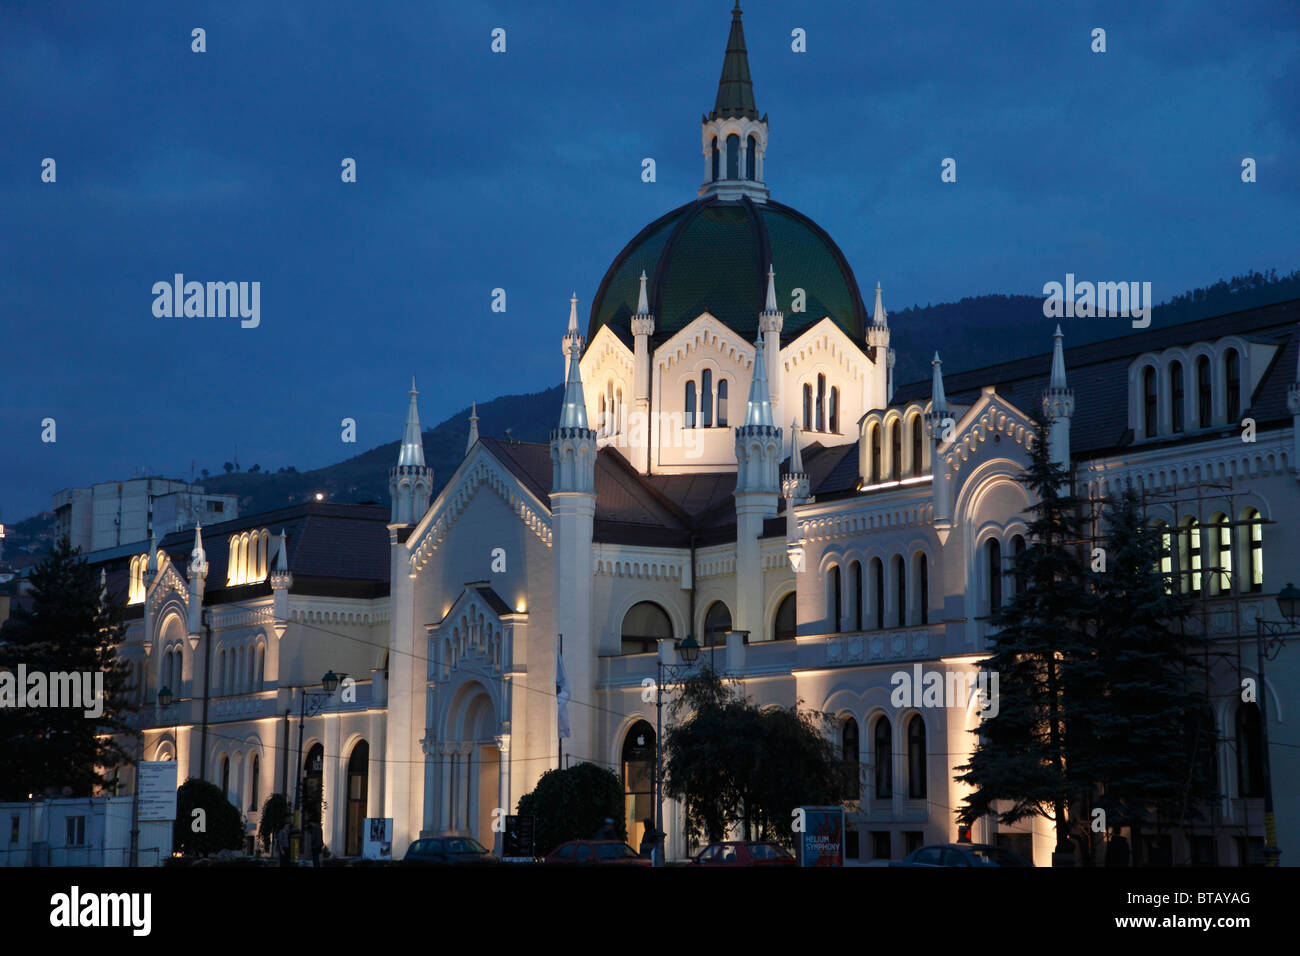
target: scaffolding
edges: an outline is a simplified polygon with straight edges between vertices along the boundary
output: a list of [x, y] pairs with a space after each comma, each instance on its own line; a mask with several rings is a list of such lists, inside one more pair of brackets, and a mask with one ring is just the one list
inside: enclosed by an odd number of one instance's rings
[[[1140, 478], [1131, 487], [1137, 494], [1142, 513], [1150, 523], [1155, 509], [1168, 509], [1171, 519], [1163, 530], [1161, 572], [1169, 577], [1171, 590], [1190, 598], [1190, 611], [1179, 620], [1180, 634], [1200, 639], [1205, 701], [1212, 705], [1216, 699], [1238, 698], [1239, 690], [1214, 696], [1212, 685], [1212, 661], [1223, 661], [1236, 671], [1238, 690], [1242, 685], [1243, 637], [1254, 643], [1256, 634], [1243, 634], [1243, 624], [1254, 630], [1254, 621], [1245, 621], [1245, 603], [1262, 598], [1262, 527], [1275, 523], [1253, 509], [1253, 517], [1243, 518], [1245, 507], [1239, 500], [1250, 493], [1236, 489], [1231, 476], [1218, 480], [1201, 479], [1148, 489]], [[1248, 813], [1243, 801], [1240, 823], [1225, 823], [1222, 816], [1224, 772], [1219, 759], [1222, 744], [1227, 743], [1241, 766], [1236, 737], [1218, 735], [1216, 721], [1211, 721], [1215, 796], [1210, 801], [1208, 823], [1199, 824], [1189, 816], [1192, 775], [1190, 768], [1181, 818], [1171, 822], [1188, 836], [1188, 851], [1195, 857], [1194, 837], [1204, 835], [1196, 831], [1207, 827], [1214, 854], [1214, 865], [1219, 863], [1219, 836], [1239, 837], [1243, 849], [1249, 850]], [[1087, 497], [1089, 534], [1076, 543], [1093, 548], [1105, 540], [1102, 509], [1113, 497], [1091, 495]], [[1191, 760], [1195, 768], [1205, 724], [1198, 720]], [[1208, 562], [1203, 532], [1210, 532], [1212, 564]], [[1211, 618], [1227, 615], [1227, 626], [1211, 627]], [[1244, 565], [1247, 571], [1242, 588], [1238, 569]], [[1169, 861], [1175, 864], [1201, 862], [1194, 859]]]

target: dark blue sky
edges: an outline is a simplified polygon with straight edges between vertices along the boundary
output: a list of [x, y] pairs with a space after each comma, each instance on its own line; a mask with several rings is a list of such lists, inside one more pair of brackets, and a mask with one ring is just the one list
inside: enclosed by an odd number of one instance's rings
[[[556, 385], [570, 291], [577, 289], [583, 320], [607, 264], [646, 222], [695, 197], [702, 172], [699, 118], [713, 103], [730, 17], [730, 0], [652, 3], [272, 2], [168, 3], [5, 3], [0, 13], [0, 298], [7, 348], [0, 383], [0, 510], [10, 523], [44, 508], [57, 488], [129, 477], [140, 467], [178, 478], [239, 455], [241, 465], [316, 467], [400, 436], [411, 373], [419, 378], [423, 422], [432, 425], [476, 400]], [[865, 293], [881, 280], [890, 310], [991, 292], [1033, 293], [1070, 271], [1087, 278], [1152, 281], [1156, 300], [1240, 271], [1300, 266], [1300, 8], [1294, 3], [807, 3], [753, 2], [746, 5], [745, 26], [757, 104], [772, 123], [766, 178], [774, 197], [814, 217], [841, 245]], [[243, 330], [236, 319], [154, 318], [152, 284], [179, 271], [191, 279], [260, 281], [261, 327]], [[958, 159], [958, 183], [942, 185], [938, 166], [947, 155]], [[358, 183], [340, 183], [341, 158], [357, 158]], [[358, 444], [340, 443], [341, 418], [357, 419]], [[1258, 183], [1239, 181], [1243, 156], [1258, 160]], [[1090, 52], [1090, 30], [1106, 28], [1108, 53]], [[507, 53], [489, 52], [492, 28], [507, 29]], [[57, 184], [40, 183], [42, 158], [57, 160]], [[207, 29], [207, 53], [190, 52], [190, 30]], [[656, 158], [658, 182], [641, 183], [641, 159]], [[57, 419], [57, 443], [41, 443], [41, 419]], [[507, 289], [507, 313], [489, 310], [494, 287]], [[790, 51], [793, 28], [807, 30], [808, 53]]]

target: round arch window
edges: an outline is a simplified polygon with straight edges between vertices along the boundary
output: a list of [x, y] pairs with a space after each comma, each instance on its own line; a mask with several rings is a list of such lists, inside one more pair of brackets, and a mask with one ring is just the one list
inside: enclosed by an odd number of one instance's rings
[[674, 635], [670, 619], [664, 609], [654, 602], [645, 601], [634, 605], [627, 613], [622, 624], [622, 654], [650, 653], [656, 651], [658, 639], [672, 639]]

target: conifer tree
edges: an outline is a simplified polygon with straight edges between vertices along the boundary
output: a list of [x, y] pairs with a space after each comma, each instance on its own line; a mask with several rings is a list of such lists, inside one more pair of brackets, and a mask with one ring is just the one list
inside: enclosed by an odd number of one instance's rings
[[1025, 473], [1018, 478], [1031, 494], [1026, 548], [1015, 558], [1015, 579], [1020, 585], [1011, 599], [992, 615], [991, 654], [978, 666], [999, 676], [999, 699], [996, 714], [985, 719], [977, 731], [978, 741], [969, 763], [959, 767], [956, 779], [975, 787], [958, 812], [958, 822], [968, 825], [989, 812], [1008, 825], [1038, 815], [1054, 821], [1058, 851], [1069, 851], [1070, 808], [1085, 787], [1074, 772], [1074, 759], [1089, 745], [1085, 734], [1080, 732], [1088, 706], [1087, 691], [1095, 682], [1087, 623], [1091, 614], [1087, 570], [1079, 546], [1082, 525], [1076, 500], [1068, 491], [1068, 475], [1051, 457], [1048, 440], [1051, 422], [1039, 415]]
[[25, 800], [29, 793], [90, 796], [105, 784], [107, 774], [132, 756], [108, 734], [127, 730], [122, 717], [132, 709], [127, 696], [127, 667], [116, 658], [116, 647], [125, 636], [121, 604], [101, 598], [100, 580], [65, 536], [31, 573], [32, 610], [16, 609], [0, 633], [0, 671], [9, 671], [15, 681], [21, 664], [28, 674], [80, 673], [103, 673], [103, 715], [86, 717], [85, 708], [16, 706], [0, 707], [0, 798]]

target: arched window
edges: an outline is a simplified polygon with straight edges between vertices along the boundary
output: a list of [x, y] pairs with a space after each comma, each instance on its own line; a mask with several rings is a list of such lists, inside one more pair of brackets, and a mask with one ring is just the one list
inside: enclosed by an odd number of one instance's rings
[[623, 654], [649, 653], [656, 650], [658, 638], [672, 639], [674, 635], [670, 619], [662, 607], [652, 602], [644, 601], [633, 606], [626, 614], [623, 622], [621, 638]]
[[816, 430], [820, 432], [825, 430], [825, 401], [826, 381], [824, 373], [817, 376], [816, 399]]
[[1199, 773], [1203, 780], [1214, 790], [1218, 791], [1218, 742], [1214, 716], [1208, 708], [1202, 707], [1186, 712], [1186, 731], [1189, 762]]
[[613, 434], [616, 430], [617, 411], [615, 404], [615, 393], [612, 379], [607, 381], [606, 396], [608, 411], [606, 433]]
[[924, 466], [923, 445], [923, 425], [921, 416], [917, 415], [912, 418], [911, 437], [911, 450], [912, 458], [910, 474], [914, 476], [922, 475]]
[[728, 380], [724, 378], [720, 378], [718, 382], [718, 403], [717, 423], [718, 427], [726, 427], [728, 423]]
[[815, 421], [813, 411], [813, 400], [811, 384], [805, 383], [803, 386], [804, 410], [804, 419], [803, 426], [806, 431], [814, 430]]
[[302, 771], [304, 776], [303, 785], [303, 820], [320, 822], [322, 818], [323, 778], [323, 746], [318, 743], [313, 745], [304, 759]]
[[250, 762], [250, 786], [249, 811], [256, 811], [260, 809], [259, 799], [260, 793], [260, 762], [257, 754], [252, 754]]
[[1218, 570], [1211, 574], [1210, 585], [1211, 595], [1231, 592], [1232, 552], [1232, 543], [1229, 520], [1225, 513], [1216, 513], [1210, 520], [1212, 562]]
[[912, 799], [921, 799], [926, 797], [927, 790], [926, 781], [926, 733], [924, 723], [919, 714], [914, 714], [909, 721], [907, 733], [908, 747], [908, 796]]
[[850, 716], [843, 721], [841, 732], [841, 756], [846, 769], [846, 774], [854, 783], [850, 799], [860, 799], [861, 784], [860, 779], [860, 752], [859, 729], [856, 719]]
[[738, 135], [733, 133], [728, 135], [726, 139], [726, 145], [727, 155], [726, 160], [727, 180], [739, 180], [739, 165], [740, 139]]
[[839, 390], [837, 386], [830, 387], [829, 402], [829, 430], [833, 433], [838, 434], [840, 413], [839, 408]]
[[1212, 392], [1210, 359], [1206, 356], [1200, 356], [1197, 361], [1198, 413], [1198, 428], [1209, 428], [1212, 423]]
[[928, 624], [929, 586], [928, 577], [928, 557], [925, 552], [917, 552], [915, 559], [918, 585], [918, 605], [919, 623], [923, 625]]
[[599, 397], [598, 406], [598, 429], [601, 434], [605, 435], [609, 433], [608, 418], [608, 413], [606, 400], [606, 396], [602, 393]]
[[891, 477], [895, 480], [902, 479], [902, 424], [900, 420], [895, 420], [891, 426]]
[[853, 621], [853, 630], [858, 631], [863, 630], [863, 579], [861, 563], [855, 560], [850, 564], [850, 586], [852, 590], [854, 602]]
[[169, 651], [163, 655], [162, 663], [161, 686], [163, 687], [172, 688], [173, 682], [172, 672], [173, 660], [173, 655]]
[[702, 383], [700, 397], [700, 413], [701, 427], [708, 428], [713, 426], [713, 394], [712, 371], [706, 368], [702, 373]]
[[1248, 550], [1245, 580], [1245, 589], [1251, 592], [1261, 592], [1263, 588], [1262, 520], [1259, 511], [1250, 507], [1243, 516], [1246, 521], [1252, 523], [1248, 525]]
[[367, 816], [369, 747], [368, 741], [361, 740], [354, 747], [348, 762], [347, 775], [345, 831], [344, 847], [346, 856], [358, 857], [362, 855], [363, 830]]
[[220, 771], [221, 791], [228, 801], [230, 793], [230, 761], [228, 756], [223, 755], [221, 760]]
[[720, 176], [720, 151], [717, 136], [712, 138], [712, 180], [717, 181]]
[[260, 692], [263, 688], [265, 680], [265, 646], [259, 643], [256, 650], [256, 657], [253, 690]]
[[900, 627], [907, 626], [907, 587], [905, 562], [901, 555], [896, 555], [892, 561], [896, 582], [897, 613], [896, 620], [896, 625]]
[[1156, 369], [1152, 366], [1147, 366], [1143, 372], [1144, 431], [1145, 437], [1156, 437], [1158, 424], [1158, 398], [1156, 378]]
[[694, 380], [686, 381], [685, 391], [684, 427], [691, 428], [695, 427], [696, 415], [696, 386]]
[[1238, 703], [1236, 714], [1236, 745], [1238, 765], [1238, 795], [1242, 797], [1257, 797], [1263, 794], [1263, 756], [1259, 706], [1253, 702], [1247, 703]]
[[1024, 553], [1026, 546], [1025, 538], [1021, 535], [1015, 535], [1012, 539], [1012, 556], [1015, 594], [1023, 594], [1026, 588], [1026, 577], [1020, 566], [1020, 556]]
[[1002, 577], [1003, 571], [1001, 559], [1001, 549], [1000, 542], [995, 538], [989, 538], [985, 544], [985, 564], [988, 576], [988, 610], [990, 614], [996, 613], [1002, 606]]
[[1184, 429], [1184, 383], [1183, 369], [1180, 362], [1175, 361], [1170, 365], [1171, 415], [1172, 432], [1181, 433]]
[[870, 427], [870, 454], [871, 460], [870, 481], [873, 485], [881, 481], [881, 439], [879, 423], [872, 423]]
[[704, 647], [726, 646], [726, 635], [732, 628], [732, 617], [726, 604], [721, 601], [715, 601], [707, 610], [704, 623]]
[[885, 617], [884, 612], [884, 593], [883, 564], [880, 558], [873, 558], [870, 563], [870, 574], [872, 579], [876, 629], [883, 629]]
[[1168, 593], [1174, 593], [1175, 587], [1173, 568], [1173, 545], [1172, 538], [1164, 521], [1157, 519], [1154, 523], [1154, 527], [1161, 537], [1161, 555], [1159, 561], [1159, 572], [1165, 580], [1165, 588]]
[[874, 742], [873, 752], [874, 760], [874, 791], [876, 799], [884, 799], [892, 797], [892, 747], [891, 726], [888, 718], [881, 716], [875, 721], [873, 734]]
[[623, 743], [621, 755], [621, 767], [625, 796], [627, 833], [631, 844], [638, 847], [645, 830], [643, 820], [654, 818], [654, 775], [656, 752], [654, 727], [648, 721], [640, 720], [631, 726]]
[[796, 592], [791, 592], [781, 601], [774, 619], [774, 631], [773, 636], [774, 640], [794, 639], [796, 632]]
[[224, 693], [223, 689], [224, 685], [224, 678], [226, 667], [226, 651], [223, 649], [218, 652], [215, 680], [213, 685], [215, 693], [219, 695]]
[[1179, 565], [1180, 587], [1183, 593], [1199, 597], [1202, 585], [1202, 553], [1199, 526], [1194, 516], [1188, 516], [1181, 522], [1179, 538]]
[[751, 181], [757, 180], [756, 171], [756, 155], [758, 147], [756, 137], [750, 134], [747, 143], [746, 178]]
[[1240, 360], [1238, 352], [1234, 349], [1230, 349], [1225, 353], [1226, 397], [1227, 419], [1229, 423], [1236, 423], [1239, 419], [1241, 407], [1241, 399]]
[[832, 625], [830, 629], [834, 632], [839, 632], [843, 630], [842, 604], [842, 587], [841, 572], [838, 565], [833, 565], [830, 570], [829, 580], [830, 588], [829, 598], [831, 603], [829, 618]]

